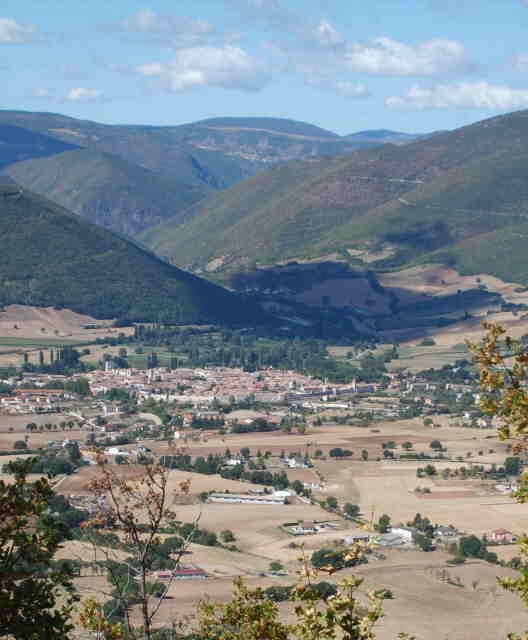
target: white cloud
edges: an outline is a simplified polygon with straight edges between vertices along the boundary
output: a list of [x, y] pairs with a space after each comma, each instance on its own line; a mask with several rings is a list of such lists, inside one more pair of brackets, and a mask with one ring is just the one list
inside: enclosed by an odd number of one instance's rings
[[202, 44], [215, 33], [215, 28], [208, 21], [173, 15], [160, 15], [148, 8], [141, 10], [135, 14], [122, 20], [118, 23], [101, 25], [102, 30], [133, 33], [138, 33], [155, 42], [163, 41], [175, 47], [181, 47]]
[[359, 84], [344, 80], [334, 80], [323, 77], [311, 76], [306, 79], [306, 84], [335, 92], [345, 97], [359, 99], [369, 97], [370, 93], [367, 87], [363, 84], [359, 83]]
[[10, 18], [0, 16], [0, 44], [21, 44], [34, 42], [39, 39], [37, 28], [33, 25], [20, 23]]
[[102, 93], [101, 91], [93, 88], [76, 87], [78, 88], [73, 88], [65, 95], [65, 100], [69, 101], [80, 102], [86, 102], [93, 101], [101, 97]]
[[[521, 72], [528, 72], [528, 54], [517, 54], [512, 61], [512, 66], [514, 70]], [[528, 0], [527, 1], [527, 7], [528, 5]]]
[[150, 77], [158, 78], [161, 83], [167, 90], [176, 92], [199, 87], [212, 86], [228, 89], [241, 89], [250, 91], [259, 90], [267, 83], [268, 75], [260, 62], [238, 47], [227, 45], [220, 47], [206, 46], [181, 49], [177, 50], [175, 58], [167, 64], [157, 62], [140, 65], [134, 70], [139, 74]]
[[312, 41], [323, 47], [336, 47], [345, 44], [345, 39], [327, 19], [322, 19], [313, 27], [308, 29], [306, 34], [309, 41]]
[[468, 66], [464, 46], [455, 40], [434, 39], [412, 46], [384, 37], [378, 37], [366, 44], [352, 43], [348, 46], [345, 56], [346, 65], [353, 71], [377, 74], [399, 76], [428, 75], [457, 70]]
[[368, 97], [370, 93], [367, 88], [364, 84], [357, 84], [347, 81], [337, 81], [333, 83], [333, 88], [339, 93], [347, 97], [358, 98], [363, 98]]
[[386, 106], [393, 108], [428, 109], [467, 108], [501, 110], [509, 110], [528, 107], [528, 90], [516, 89], [505, 86], [497, 86], [484, 82], [467, 83], [463, 82], [450, 85], [436, 85], [430, 88], [412, 87], [402, 96], [394, 96], [387, 98], [385, 102]]
[[47, 88], [40, 87], [38, 88], [34, 88], [31, 92], [32, 97], [39, 98], [52, 98], [54, 94], [53, 91]]

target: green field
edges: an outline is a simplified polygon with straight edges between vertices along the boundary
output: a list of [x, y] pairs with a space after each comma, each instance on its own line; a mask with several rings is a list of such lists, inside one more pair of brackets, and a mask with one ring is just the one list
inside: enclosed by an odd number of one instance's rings
[[88, 341], [83, 341], [53, 338], [26, 338], [4, 337], [0, 337], [0, 346], [27, 347], [40, 347], [44, 348], [49, 347], [74, 346], [84, 346], [91, 343]]
[[469, 359], [469, 352], [465, 344], [459, 344], [449, 348], [434, 346], [425, 346], [399, 347], [399, 358], [387, 363], [387, 369], [392, 370], [405, 368], [413, 372], [418, 372], [426, 369], [433, 368], [438, 369], [447, 364], [451, 364], [460, 359]]

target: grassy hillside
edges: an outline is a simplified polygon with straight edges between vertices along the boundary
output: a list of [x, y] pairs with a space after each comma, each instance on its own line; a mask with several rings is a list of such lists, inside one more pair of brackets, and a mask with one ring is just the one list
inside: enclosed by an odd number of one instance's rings
[[528, 161], [528, 148], [524, 152], [498, 154], [472, 161], [465, 166], [450, 170], [439, 177], [408, 192], [403, 197], [394, 199], [384, 205], [371, 209], [364, 214], [329, 232], [320, 239], [319, 246], [326, 248], [351, 245], [363, 242], [378, 243], [386, 242], [399, 247], [400, 260], [408, 260], [410, 255], [422, 255], [442, 247], [447, 247], [464, 239], [522, 222], [528, 215], [528, 179], [525, 168]]
[[[516, 112], [403, 146], [387, 146], [380, 149], [357, 152], [346, 157], [314, 160], [281, 167], [262, 173], [222, 194], [214, 195], [194, 206], [193, 218], [181, 225], [175, 220], [153, 230], [143, 238], [151, 247], [177, 263], [202, 267], [213, 259], [222, 258], [221, 267], [240, 268], [250, 260], [263, 264], [300, 257], [322, 256], [337, 251], [345, 256], [348, 249], [390, 249], [388, 256], [368, 268], [398, 267], [430, 259], [443, 260], [471, 271], [469, 253], [477, 250], [479, 237], [486, 241], [485, 234], [494, 233], [505, 242], [509, 237], [515, 259], [506, 262], [526, 262], [510, 227], [524, 223], [528, 215], [528, 112]], [[508, 279], [523, 270], [503, 265], [501, 274]]]
[[44, 158], [34, 159], [16, 163], [6, 168], [4, 172], [23, 187], [42, 195], [93, 222], [112, 230], [131, 236], [176, 215], [204, 196], [206, 189], [177, 181], [125, 161], [118, 157], [85, 149], [76, 149]]
[[462, 274], [490, 273], [504, 280], [528, 284], [528, 260], [526, 260], [526, 249], [528, 245], [528, 221], [523, 223], [506, 227], [459, 241], [447, 249], [430, 254], [428, 260], [454, 265]]
[[0, 186], [0, 231], [3, 241], [3, 250], [0, 255], [0, 305], [19, 304], [67, 308], [99, 317], [118, 317], [136, 320], [161, 320], [179, 322], [191, 322], [255, 324], [263, 320], [262, 313], [245, 300], [221, 288], [167, 264], [122, 238], [90, 223], [43, 198], [12, 185]]
[[[177, 252], [182, 264], [205, 260], [223, 255], [223, 247], [236, 248], [237, 255], [261, 255], [267, 251], [268, 235], [258, 237], [259, 229], [254, 225], [256, 218], [265, 220], [270, 232], [274, 233], [273, 221], [268, 218], [270, 211], [285, 213], [285, 199], [295, 200], [297, 196], [296, 185], [303, 189], [306, 182], [314, 179], [319, 180], [324, 167], [342, 162], [338, 159], [325, 161], [315, 160], [308, 162], [290, 164], [275, 168], [251, 178], [235, 188], [219, 193], [205, 202], [196, 204], [189, 212], [190, 223], [181, 227], [178, 220], [171, 220], [169, 224], [149, 230], [139, 236], [140, 240], [153, 248], [157, 252], [174, 260]], [[249, 221], [253, 228], [246, 229]], [[239, 227], [244, 231], [239, 233]]]

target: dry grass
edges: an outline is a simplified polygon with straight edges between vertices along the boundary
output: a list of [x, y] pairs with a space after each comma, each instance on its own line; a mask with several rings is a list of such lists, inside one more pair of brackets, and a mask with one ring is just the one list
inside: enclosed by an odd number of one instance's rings
[[[526, 613], [518, 599], [501, 591], [494, 580], [497, 574], [508, 574], [507, 570], [477, 561], [458, 567], [446, 566], [447, 554], [440, 550], [430, 553], [385, 549], [386, 560], [378, 560], [371, 556], [369, 563], [353, 570], [366, 578], [362, 593], [371, 588], [390, 588], [396, 598], [386, 603], [386, 615], [376, 632], [379, 640], [393, 640], [401, 630], [415, 634], [419, 640], [437, 640], [445, 637], [456, 640], [497, 640], [511, 630], [523, 630]], [[183, 562], [203, 567], [212, 577], [205, 581], [197, 580], [173, 583], [160, 611], [159, 624], [193, 613], [198, 602], [206, 597], [225, 602], [230, 597], [232, 576], [242, 575], [251, 587], [294, 582], [300, 549], [290, 547], [292, 542], [304, 545], [306, 554], [344, 538], [351, 523], [337, 518], [339, 530], [302, 538], [291, 538], [279, 526], [288, 521], [326, 520], [334, 517], [320, 507], [311, 505], [245, 505], [203, 504], [195, 503], [174, 506], [178, 519], [190, 523], [199, 516], [199, 526], [218, 534], [225, 529], [233, 530], [240, 553], [220, 548], [192, 545]], [[401, 463], [321, 460], [315, 469], [325, 477], [326, 489], [318, 497], [334, 495], [341, 501], [359, 504], [365, 517], [376, 519], [386, 511], [394, 522], [410, 520], [418, 511], [435, 522], [454, 525], [469, 533], [482, 534], [503, 526], [517, 532], [528, 529], [528, 513], [508, 497], [489, 494], [480, 481], [416, 479], [416, 469], [426, 463], [416, 461]], [[430, 440], [439, 439], [453, 455], [472, 453], [477, 462], [503, 461], [506, 453], [504, 444], [499, 444], [493, 432], [457, 428], [446, 415], [435, 418], [442, 428], [425, 427], [420, 419], [375, 424], [376, 433], [355, 427], [325, 425], [304, 436], [281, 434], [242, 434], [225, 437], [223, 441], [193, 444], [193, 454], [203, 455], [216, 448], [230, 447], [233, 452], [244, 445], [256, 449], [294, 450], [321, 444], [323, 449], [339, 446], [353, 449], [357, 458], [362, 448], [367, 448], [373, 457], [381, 454], [381, 443], [393, 439], [397, 444], [409, 439], [417, 450], [429, 451]], [[172, 471], [169, 478], [169, 488], [177, 490], [181, 481], [191, 478], [191, 493], [214, 489], [245, 490], [251, 485], [203, 475]], [[84, 595], [97, 593], [106, 588], [105, 579], [95, 576], [77, 579]], [[80, 493], [77, 485], [97, 471], [88, 467], [75, 477], [67, 478], [60, 488], [61, 492]], [[281, 560], [289, 574], [281, 578], [263, 577], [271, 560]], [[290, 479], [316, 480], [315, 470], [298, 470], [290, 473]], [[502, 558], [516, 555], [514, 547], [492, 547]], [[85, 554], [83, 544], [74, 543], [61, 554]], [[413, 492], [417, 485], [431, 488], [431, 497], [421, 497]], [[291, 603], [284, 603], [279, 606], [284, 619], [292, 619]], [[320, 577], [335, 582], [353, 571], [346, 570], [330, 577]], [[434, 462], [439, 469], [468, 463]], [[455, 586], [445, 581], [445, 575], [464, 586]], [[118, 472], [130, 473], [124, 465]], [[479, 449], [486, 454], [479, 459]]]
[[[89, 316], [77, 313], [68, 309], [41, 308], [21, 305], [9, 305], [0, 312], [0, 343], [2, 338], [12, 339], [35, 339], [44, 344], [49, 341], [53, 344], [61, 340], [68, 342], [94, 342], [98, 337], [117, 336], [118, 332], [130, 333], [131, 328], [112, 328], [112, 320], [98, 320]], [[29, 362], [37, 364], [39, 359], [39, 351], [43, 350], [45, 362], [49, 362], [50, 356], [50, 349], [44, 348], [12, 345], [0, 347], [0, 366], [21, 366], [24, 352], [28, 354]], [[97, 324], [97, 329], [83, 329], [86, 324]]]

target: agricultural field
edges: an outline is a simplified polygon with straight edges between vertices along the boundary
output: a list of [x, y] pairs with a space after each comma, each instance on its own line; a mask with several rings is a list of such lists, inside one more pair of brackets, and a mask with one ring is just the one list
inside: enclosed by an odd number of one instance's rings
[[387, 554], [387, 561], [360, 566], [356, 573], [365, 577], [364, 589], [385, 587], [394, 593], [394, 599], [385, 602], [384, 609], [386, 613], [377, 630], [378, 640], [394, 640], [401, 631], [415, 635], [418, 640], [473, 640], [477, 637], [482, 640], [495, 640], [506, 637], [512, 630], [524, 630], [526, 625], [526, 610], [517, 596], [505, 592], [496, 582], [496, 576], [513, 576], [515, 572], [480, 561], [471, 561], [462, 566], [452, 567], [445, 564], [446, 555], [440, 552], [428, 553], [393, 551]]
[[30, 363], [38, 364], [40, 350], [44, 355], [44, 362], [48, 363], [50, 359], [50, 349], [62, 346], [85, 346], [94, 342], [98, 338], [113, 336], [121, 332], [128, 333], [131, 328], [112, 328], [112, 320], [97, 320], [87, 315], [80, 314], [68, 309], [43, 308], [21, 305], [8, 305], [0, 311], [0, 367], [14, 366], [19, 367], [23, 364], [23, 355], [26, 354]]
[[[270, 451], [269, 471], [286, 470], [290, 482], [297, 480], [315, 485], [313, 496], [319, 501], [334, 496], [341, 506], [348, 502], [359, 505], [363, 519], [368, 523], [387, 513], [395, 524], [409, 521], [418, 513], [439, 524], [451, 524], [464, 532], [481, 536], [500, 526], [519, 534], [528, 529], [528, 511], [507, 495], [497, 493], [492, 482], [441, 477], [441, 471], [476, 464], [501, 466], [508, 455], [506, 444], [498, 441], [495, 429], [461, 428], [457, 417], [433, 416], [433, 425], [425, 426], [422, 418], [393, 421], [379, 421], [365, 427], [324, 423], [320, 426], [309, 425], [306, 434], [277, 432], [237, 434], [200, 433], [201, 440], [177, 443], [177, 448], [193, 456], [223, 454], [228, 447], [234, 455], [246, 446], [253, 453]], [[160, 611], [159, 623], [194, 612], [197, 602], [206, 597], [228, 601], [234, 576], [243, 576], [249, 586], [291, 585], [295, 579], [299, 556], [340, 542], [358, 524], [319, 506], [294, 498], [291, 504], [279, 505], [202, 503], [200, 494], [205, 491], [245, 492], [262, 486], [206, 475], [174, 470], [169, 472], [169, 496], [178, 521], [198, 523], [199, 527], [219, 535], [226, 529], [233, 531], [237, 550], [192, 544], [182, 563], [199, 566], [211, 576], [206, 580], [174, 581]], [[369, 589], [385, 587], [393, 591], [395, 599], [386, 603], [387, 617], [382, 620], [377, 633], [380, 640], [393, 640], [400, 630], [415, 634], [419, 640], [438, 640], [438, 628], [449, 640], [471, 640], [475, 636], [456, 622], [464, 615], [471, 625], [486, 624], [479, 637], [485, 640], [494, 640], [512, 629], [523, 629], [525, 613], [518, 599], [502, 592], [495, 582], [496, 574], [510, 575], [509, 570], [477, 560], [455, 567], [446, 564], [449, 555], [442, 547], [431, 553], [399, 549], [383, 550], [384, 560], [372, 554], [368, 563], [353, 570], [366, 579], [361, 591], [363, 599]], [[86, 441], [86, 430], [26, 432], [25, 425], [29, 422], [58, 424], [70, 418], [66, 415], [38, 415], [0, 417], [0, 448], [9, 449], [28, 434], [30, 447], [42, 446], [50, 440], [69, 438]], [[412, 451], [430, 454], [432, 440], [441, 441], [449, 460], [433, 462], [440, 475], [417, 478], [417, 470], [429, 461], [391, 461], [383, 459], [383, 446], [390, 442], [398, 453], [404, 443], [411, 443]], [[70, 475], [57, 478], [57, 491], [65, 496], [89, 494], [86, 484], [100, 472], [91, 464]], [[76, 581], [82, 595], [102, 597], [108, 586], [105, 577], [85, 571]], [[287, 522], [330, 522], [334, 526], [314, 535], [293, 537], [281, 527]], [[288, 470], [279, 456], [284, 452], [308, 453], [314, 464], [313, 468]], [[83, 541], [67, 542], [60, 553], [60, 558], [87, 559], [91, 552]], [[174, 452], [166, 442], [147, 439], [141, 441], [158, 456]], [[111, 465], [116, 473], [132, 478], [142, 471], [141, 464]], [[330, 449], [338, 447], [354, 452], [351, 457], [338, 460], [329, 456]], [[515, 546], [490, 548], [506, 560], [515, 555]], [[279, 560], [284, 566], [284, 575], [274, 576], [269, 573], [270, 562]], [[334, 582], [353, 573], [348, 568], [332, 576], [322, 575], [320, 579]], [[402, 347], [408, 357], [422, 357], [421, 347]], [[292, 619], [292, 603], [279, 604], [284, 619]], [[190, 481], [189, 494], [181, 498], [181, 483]], [[339, 410], [327, 410], [324, 417], [341, 414]], [[429, 493], [416, 493], [416, 487], [429, 489]], [[0, 459], [6, 462], [19, 455], [14, 454]], [[368, 461], [362, 461], [362, 452], [367, 451]], [[323, 457], [313, 456], [319, 448]], [[505, 614], [496, 617], [497, 609]]]

